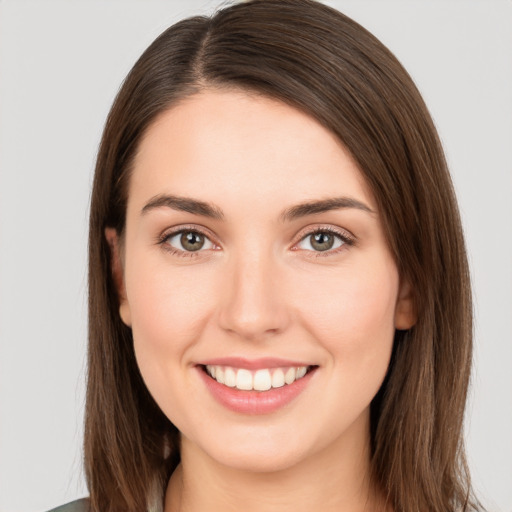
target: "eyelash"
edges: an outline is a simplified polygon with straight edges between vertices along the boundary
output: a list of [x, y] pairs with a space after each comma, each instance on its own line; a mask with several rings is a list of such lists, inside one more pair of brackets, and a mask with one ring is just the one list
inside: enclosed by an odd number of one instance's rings
[[[319, 251], [304, 250], [308, 253], [308, 257], [326, 257], [337, 253], [347, 247], [353, 246], [356, 242], [355, 237], [345, 231], [337, 230], [330, 226], [317, 227], [310, 231], [306, 231], [302, 233], [299, 239], [294, 245], [294, 247], [307, 238], [319, 233], [329, 233], [341, 239], [342, 245], [333, 250]], [[199, 253], [204, 252], [200, 250], [196, 251], [186, 251], [174, 248], [167, 243], [169, 239], [183, 233], [196, 233], [206, 238], [215, 246], [217, 245], [211, 240], [211, 236], [204, 231], [195, 226], [191, 227], [184, 226], [174, 231], [169, 232], [165, 232], [158, 238], [157, 243], [163, 247], [163, 249], [175, 256], [189, 258], [199, 257]], [[291, 249], [295, 251], [300, 249]]]
[[[338, 253], [346, 248], [355, 245], [356, 241], [354, 236], [343, 230], [336, 229], [331, 226], [322, 226], [314, 228], [313, 230], [306, 230], [300, 234], [299, 241], [294, 244], [294, 247], [304, 240], [317, 234], [322, 233], [328, 233], [333, 235], [341, 240], [342, 244], [337, 248], [324, 251], [316, 251], [306, 250], [308, 257], [312, 257], [314, 258], [331, 256]], [[299, 250], [298, 248], [293, 250]]]
[[217, 245], [211, 241], [212, 236], [195, 226], [191, 227], [183, 226], [178, 229], [173, 231], [168, 232], [164, 232], [158, 239], [157, 243], [162, 246], [164, 250], [175, 256], [187, 258], [193, 258], [200, 255], [197, 253], [204, 252], [200, 250], [196, 251], [186, 251], [178, 249], [173, 247], [167, 243], [171, 238], [184, 233], [193, 233], [198, 234], [204, 237], [208, 240], [214, 245]]

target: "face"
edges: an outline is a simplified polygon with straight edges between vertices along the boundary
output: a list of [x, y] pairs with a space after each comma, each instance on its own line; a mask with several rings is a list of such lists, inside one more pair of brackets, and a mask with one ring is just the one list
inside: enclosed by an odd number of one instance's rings
[[383, 381], [389, 362], [395, 328], [409, 328], [412, 320], [408, 288], [400, 282], [397, 269], [386, 243], [375, 202], [351, 156], [328, 130], [306, 115], [280, 102], [236, 91], [207, 91], [190, 97], [164, 113], [151, 125], [140, 145], [131, 177], [119, 278], [122, 320], [132, 328], [137, 362], [148, 389], [165, 414], [181, 430], [183, 443], [232, 468], [263, 470], [287, 468], [309, 458], [368, 440], [369, 405]]

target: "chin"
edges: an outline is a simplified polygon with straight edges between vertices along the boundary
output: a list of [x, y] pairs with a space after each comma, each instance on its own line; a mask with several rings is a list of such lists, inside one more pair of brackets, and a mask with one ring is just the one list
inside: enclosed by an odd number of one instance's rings
[[270, 451], [264, 450], [258, 450], [253, 446], [251, 450], [245, 448], [242, 450], [235, 450], [218, 454], [210, 454], [215, 458], [216, 462], [237, 471], [252, 473], [271, 473], [288, 470], [299, 464], [305, 455], [294, 450], [287, 449], [285, 450], [281, 447]]
[[265, 473], [280, 471], [288, 469], [298, 464], [302, 459], [307, 458], [308, 452], [314, 451], [314, 447], [308, 450], [303, 441], [304, 437], [290, 435], [289, 430], [275, 429], [268, 425], [264, 426], [260, 425], [260, 428], [240, 427], [236, 429], [230, 429], [221, 433], [210, 430], [208, 436], [204, 437], [204, 432], [195, 439], [186, 436], [182, 442], [182, 449], [193, 451], [199, 450], [215, 463], [234, 470], [246, 472]]

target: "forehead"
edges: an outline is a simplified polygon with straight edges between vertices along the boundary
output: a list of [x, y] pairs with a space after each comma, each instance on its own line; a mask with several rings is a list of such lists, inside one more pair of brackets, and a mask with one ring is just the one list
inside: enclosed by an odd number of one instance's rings
[[207, 90], [189, 97], [158, 116], [145, 133], [136, 156], [129, 191], [129, 203], [140, 203], [158, 194], [167, 193], [201, 198], [209, 201], [243, 205], [248, 201], [281, 206], [307, 200], [339, 195], [355, 196], [374, 206], [366, 184], [353, 158], [333, 134], [310, 116], [280, 101], [236, 90]]

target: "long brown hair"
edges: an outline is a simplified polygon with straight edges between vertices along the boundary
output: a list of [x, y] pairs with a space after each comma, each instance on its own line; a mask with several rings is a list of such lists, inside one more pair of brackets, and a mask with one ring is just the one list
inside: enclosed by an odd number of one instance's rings
[[109, 114], [97, 159], [90, 216], [89, 261], [89, 343], [85, 438], [85, 465], [92, 512], [145, 511], [152, 496], [162, 504], [164, 486], [179, 461], [179, 433], [154, 402], [140, 376], [134, 356], [132, 333], [119, 319], [119, 302], [110, 266], [110, 250], [103, 232], [108, 225], [123, 234], [131, 164], [142, 135], [157, 115], [180, 100], [208, 87], [226, 87], [255, 91], [301, 109], [333, 132], [351, 153], [375, 196], [389, 244], [401, 275], [410, 282], [415, 292], [417, 324], [407, 332], [397, 330], [391, 363], [385, 382], [371, 405], [372, 479], [383, 492], [396, 512], [474, 510], [463, 447], [462, 426], [472, 355], [472, 310], [468, 268], [460, 219], [443, 151], [429, 113], [413, 81], [389, 50], [365, 29], [341, 13], [312, 0], [255, 0], [230, 6], [209, 17], [195, 17], [177, 23], [158, 37], [139, 59], [127, 77]]

